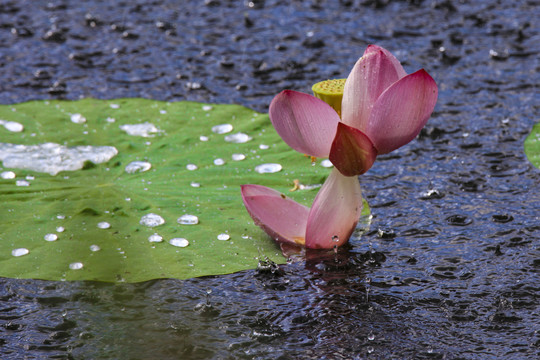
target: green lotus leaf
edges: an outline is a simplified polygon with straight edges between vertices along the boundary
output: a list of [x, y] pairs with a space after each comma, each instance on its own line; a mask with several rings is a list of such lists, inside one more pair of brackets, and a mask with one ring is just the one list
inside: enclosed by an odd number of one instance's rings
[[[280, 264], [286, 261], [277, 245], [253, 224], [242, 203], [239, 185], [249, 183], [260, 184], [277, 189], [297, 201], [309, 206], [330, 171], [319, 160], [312, 166], [309, 159], [290, 149], [275, 132], [267, 115], [236, 105], [213, 105], [190, 102], [163, 102], [145, 99], [123, 99], [107, 100], [86, 99], [78, 101], [36, 101], [0, 107], [0, 159], [3, 163], [0, 180], [0, 276], [6, 277], [57, 280], [142, 281], [158, 278], [188, 278], [229, 273], [256, 267], [261, 256]], [[145, 225], [144, 216], [158, 215], [165, 223], [153, 227]], [[255, 169], [262, 164], [279, 164], [282, 169], [276, 172], [260, 172]], [[198, 218], [198, 224], [182, 224], [177, 220], [184, 215], [193, 215], [186, 220]], [[295, 179], [300, 181], [301, 189], [291, 193]], [[267, 170], [276, 170], [278, 165], [269, 165]]]
[[524, 150], [526, 155], [531, 162], [535, 167], [540, 168], [540, 123], [536, 123], [533, 127], [530, 134], [527, 137], [524, 143]]

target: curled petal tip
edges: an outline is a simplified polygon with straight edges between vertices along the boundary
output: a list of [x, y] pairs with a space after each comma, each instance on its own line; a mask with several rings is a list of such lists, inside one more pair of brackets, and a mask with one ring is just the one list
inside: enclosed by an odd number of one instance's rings
[[350, 176], [361, 175], [371, 168], [377, 155], [377, 151], [369, 137], [359, 130], [339, 122], [337, 132], [330, 153], [329, 159], [340, 172], [346, 176]]
[[336, 112], [327, 104], [323, 101], [313, 96], [291, 90], [284, 90], [273, 99], [270, 105], [269, 112], [269, 116], [275, 129], [284, 141], [291, 147], [297, 151], [306, 154], [317, 157], [324, 157], [328, 156], [333, 138], [339, 118]]
[[307, 220], [309, 213], [309, 208], [295, 202], [278, 191], [259, 185], [241, 185], [242, 198], [246, 209], [256, 224], [264, 230], [271, 237], [278, 240], [303, 245], [305, 237]]
[[383, 92], [376, 102], [371, 113], [365, 133], [367, 134], [380, 154], [388, 153], [406, 144], [416, 137], [429, 118], [435, 106], [438, 94], [437, 86], [434, 79], [423, 69], [403, 77]]

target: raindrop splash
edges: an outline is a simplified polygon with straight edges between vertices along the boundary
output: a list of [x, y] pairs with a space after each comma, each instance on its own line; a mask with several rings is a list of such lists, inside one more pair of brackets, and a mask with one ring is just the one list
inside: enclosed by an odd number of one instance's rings
[[199, 223], [199, 220], [197, 216], [188, 214], [184, 214], [177, 219], [178, 224], [185, 225], [195, 225]]
[[165, 221], [161, 216], [154, 213], [150, 213], [141, 217], [140, 224], [145, 226], [152, 227], [158, 226], [163, 224], [166, 222]]
[[125, 167], [125, 171], [130, 174], [132, 174], [138, 172], [143, 172], [147, 171], [151, 169], [151, 163], [142, 161], [134, 161], [130, 163]]
[[278, 172], [282, 170], [282, 166], [280, 164], [274, 163], [268, 163], [266, 164], [262, 164], [255, 167], [255, 171], [262, 174], [263, 173], [274, 173]]
[[333, 246], [334, 253], [337, 254], [338, 250], [339, 237], [336, 235], [335, 234], [332, 238], [332, 241], [334, 245]]

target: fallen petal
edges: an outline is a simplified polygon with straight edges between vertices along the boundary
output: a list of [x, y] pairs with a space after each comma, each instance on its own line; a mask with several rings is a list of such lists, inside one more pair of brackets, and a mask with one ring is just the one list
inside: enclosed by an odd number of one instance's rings
[[256, 224], [275, 240], [288, 242], [301, 245], [305, 243], [306, 226], [309, 213], [309, 208], [297, 203], [279, 192], [270, 188], [258, 185], [241, 185], [242, 196], [246, 209]]
[[372, 108], [380, 95], [391, 85], [407, 74], [397, 59], [386, 50], [376, 46], [369, 46], [363, 56], [356, 62], [345, 83], [342, 105], [342, 120], [346, 124], [364, 131], [367, 125]]
[[377, 155], [377, 151], [369, 137], [357, 129], [339, 122], [336, 135], [333, 142], [329, 158], [332, 163], [344, 176], [350, 176], [361, 175], [371, 168]]
[[357, 224], [363, 206], [360, 185], [357, 177], [345, 177], [338, 170], [334, 168], [316, 197], [313, 204], [307, 221], [306, 240], [306, 247], [316, 249], [330, 249], [336, 246], [340, 246], [348, 241]]
[[317, 157], [324, 157], [328, 156], [335, 133], [337, 124], [340, 120], [336, 112], [325, 102], [310, 95], [290, 90], [286, 90], [275, 96], [270, 105], [269, 112], [270, 118], [274, 127], [283, 140], [292, 148], [301, 153]]
[[380, 154], [388, 153], [406, 144], [415, 138], [428, 120], [436, 104], [438, 93], [437, 85], [430, 75], [422, 69], [399, 80], [385, 91], [376, 102], [371, 113], [367, 126], [364, 131], [369, 137]]

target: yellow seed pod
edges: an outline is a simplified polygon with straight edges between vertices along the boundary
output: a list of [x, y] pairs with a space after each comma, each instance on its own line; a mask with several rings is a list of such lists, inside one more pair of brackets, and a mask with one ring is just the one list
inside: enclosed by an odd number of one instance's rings
[[317, 83], [312, 86], [312, 90], [315, 96], [329, 104], [338, 114], [341, 118], [341, 106], [344, 86], [346, 79], [333, 79], [329, 80], [323, 81]]

